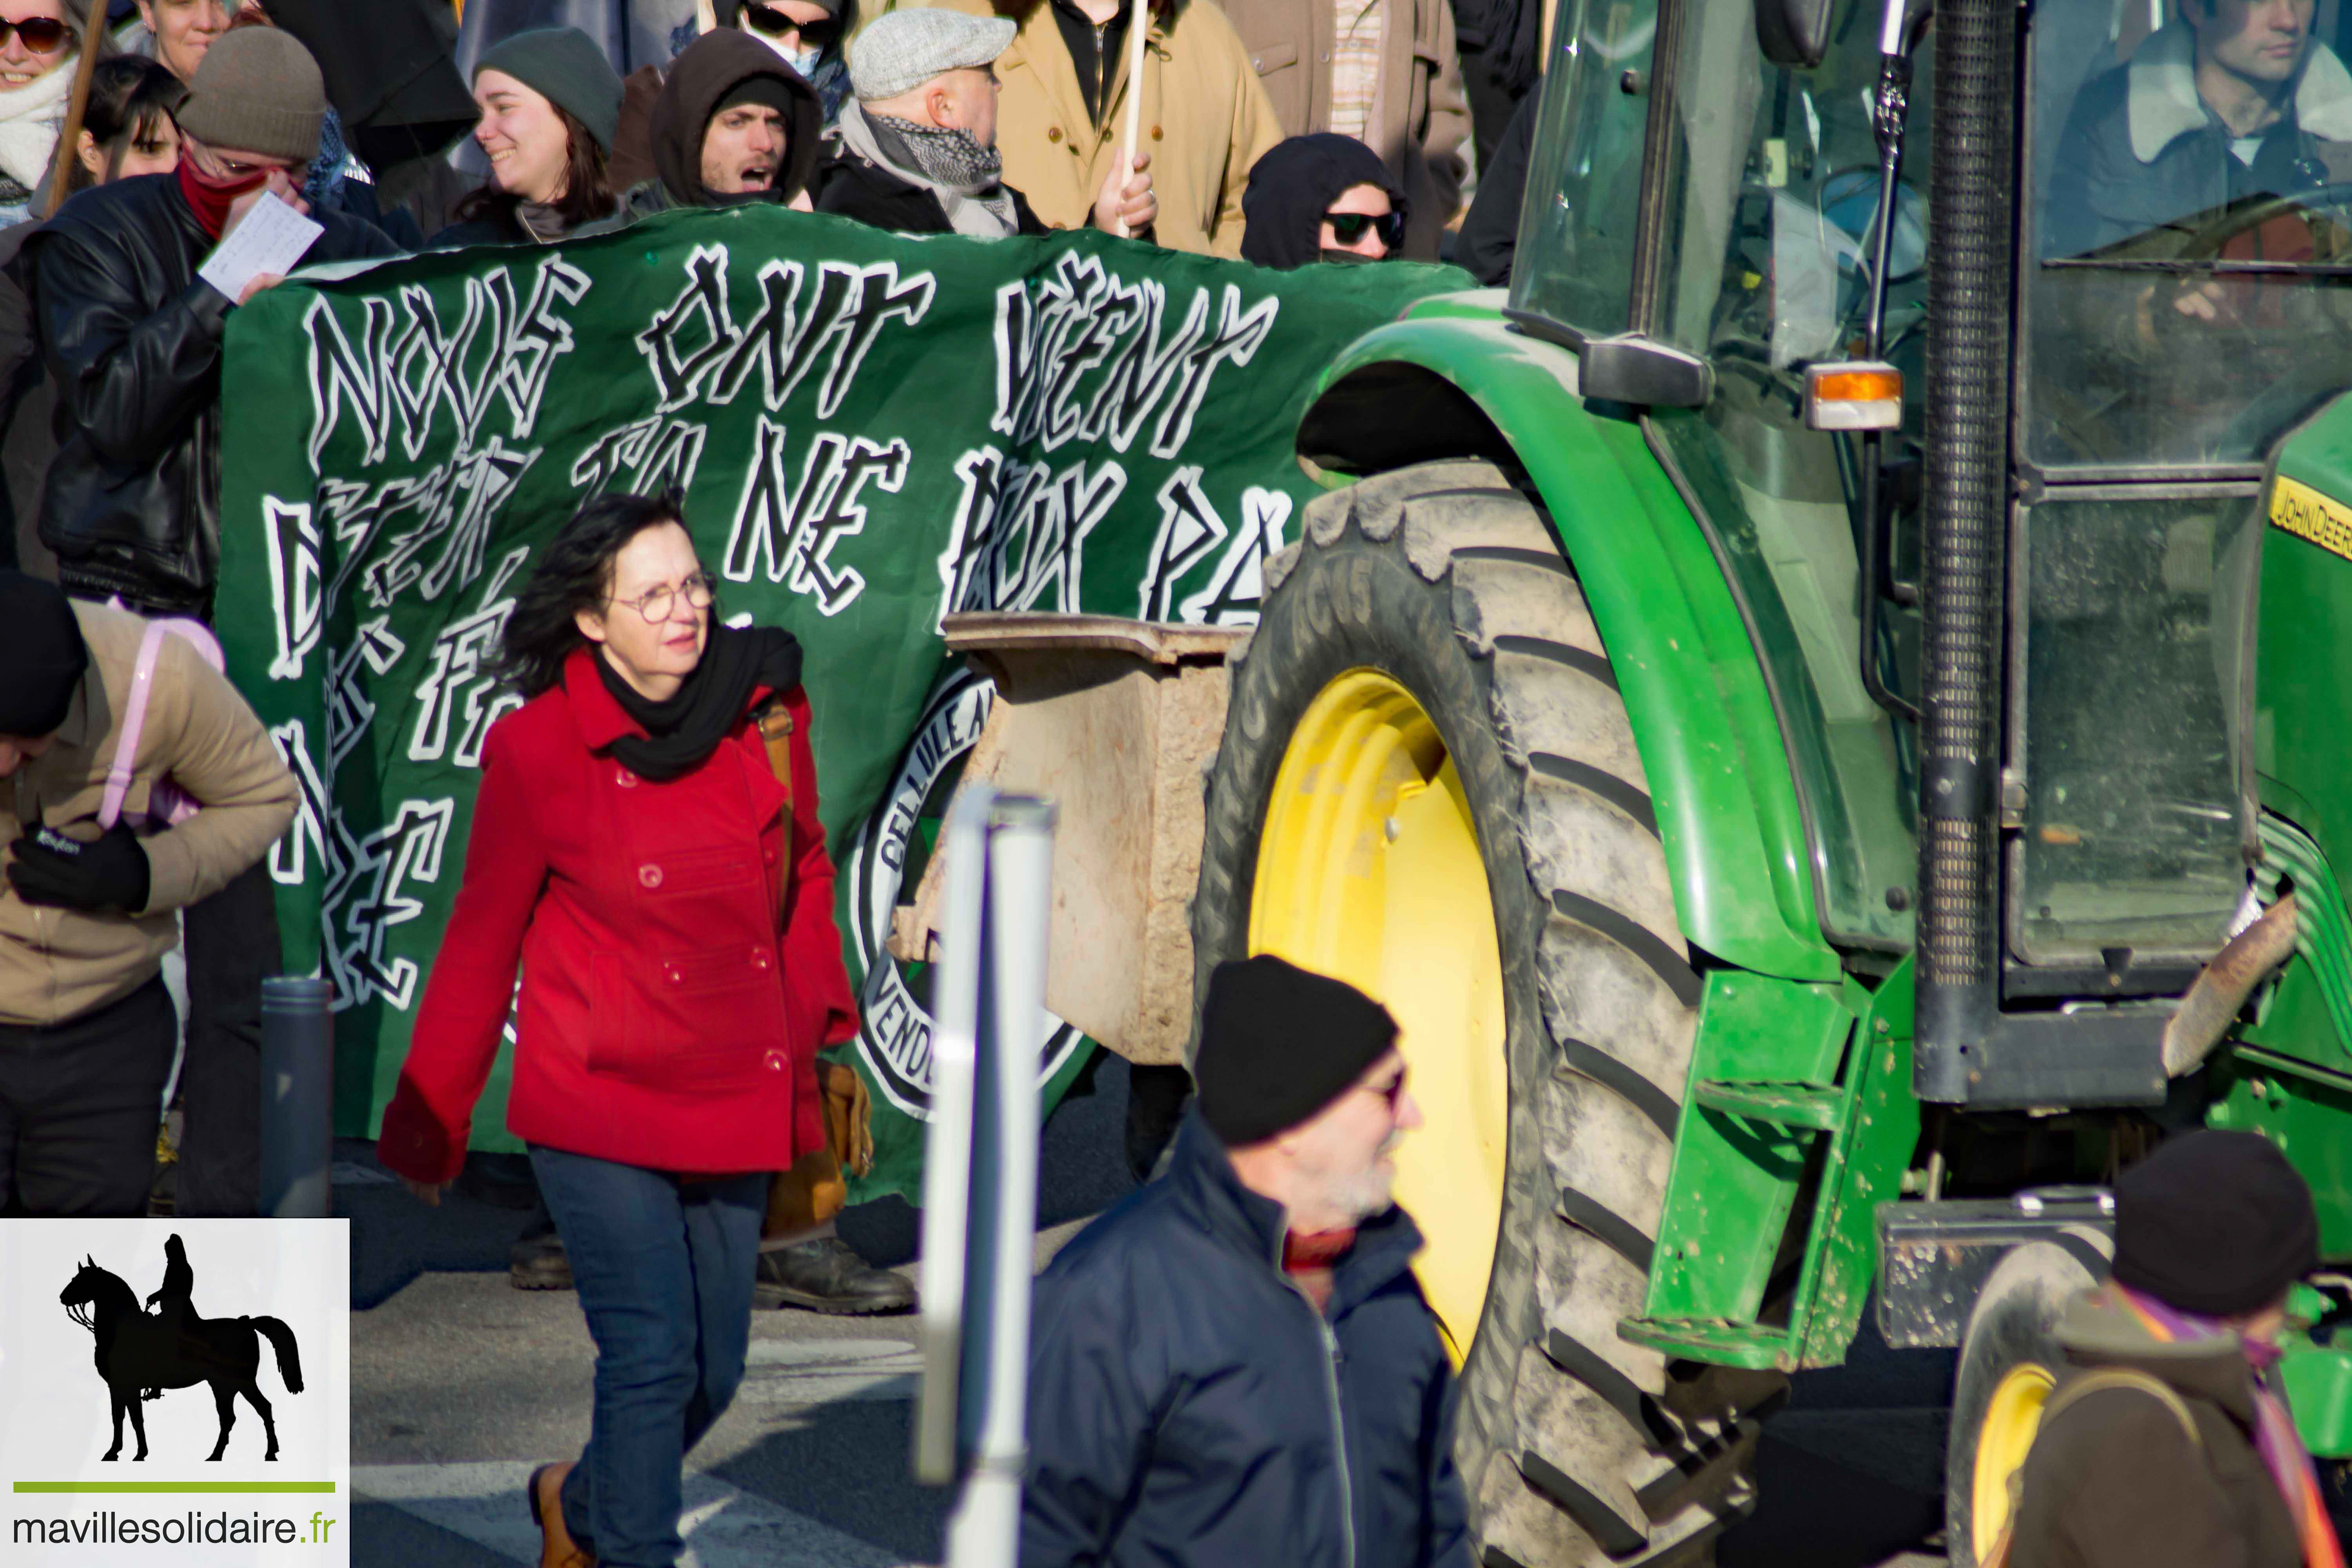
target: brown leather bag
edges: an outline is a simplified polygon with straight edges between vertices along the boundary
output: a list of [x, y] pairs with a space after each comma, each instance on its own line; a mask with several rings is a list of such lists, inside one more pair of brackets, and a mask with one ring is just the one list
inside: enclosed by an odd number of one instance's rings
[[[822, 1094], [828, 1146], [802, 1154], [791, 1169], [774, 1174], [770, 1186], [762, 1235], [770, 1239], [788, 1236], [833, 1218], [846, 1204], [845, 1168], [862, 1177], [872, 1165], [871, 1099], [862, 1078], [848, 1065], [819, 1061], [816, 1065], [817, 1087]], [[754, 714], [772, 773], [783, 789], [782, 823], [784, 840], [779, 922], [789, 909], [794, 799], [790, 746], [795, 725], [781, 696], [770, 698]]]

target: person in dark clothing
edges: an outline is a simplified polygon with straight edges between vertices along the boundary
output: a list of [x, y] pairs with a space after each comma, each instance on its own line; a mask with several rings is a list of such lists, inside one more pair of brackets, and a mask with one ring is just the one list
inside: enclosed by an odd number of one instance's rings
[[807, 205], [803, 195], [821, 154], [822, 112], [815, 90], [771, 48], [739, 31], [722, 29], [698, 39], [672, 62], [652, 117], [651, 145], [656, 174], [625, 192], [617, 216], [582, 231], [594, 234], [677, 205], [711, 207], [758, 202]]
[[928, 10], [890, 14], [877, 20], [851, 48], [850, 71], [856, 95], [840, 111], [840, 148], [817, 174], [816, 208], [907, 234], [958, 234], [984, 240], [1050, 232], [1021, 194], [1003, 182], [1003, 162], [995, 145], [997, 83], [992, 64], [1013, 41], [1017, 29], [1010, 20]]
[[2110, 1280], [2069, 1303], [2057, 1332], [2073, 1367], [2055, 1387], [2026, 1461], [2009, 1554], [2010, 1568], [2280, 1568], [2343, 1561], [2313, 1467], [2273, 1377], [2288, 1287], [2317, 1263], [2318, 1222], [2309, 1187], [2274, 1145], [2255, 1133], [2207, 1130], [2172, 1140], [2116, 1184], [2116, 1248]]
[[[0, 530], [0, 563], [9, 561], [8, 542], [14, 538], [14, 563], [34, 575], [56, 579], [56, 557], [37, 538], [41, 487], [58, 446], [52, 421], [56, 395], [42, 362], [28, 280], [15, 267], [25, 241], [40, 225], [34, 219], [0, 232], [0, 429], [5, 432], [0, 460], [5, 474], [5, 501], [9, 520]], [[67, 196], [112, 180], [174, 171], [178, 157], [178, 132], [172, 115], [184, 99], [184, 85], [155, 61], [124, 54], [101, 60], [94, 68], [75, 160], [67, 166]]]
[[[821, 107], [823, 130], [828, 136], [850, 91], [845, 44], [857, 26], [857, 7], [850, 0], [715, 0], [709, 30], [735, 30], [764, 45], [815, 89]], [[628, 73], [611, 163], [614, 184], [625, 190], [656, 176], [652, 118], [671, 66], [649, 63]]]
[[2127, 64], [2096, 78], [2082, 89], [2069, 116], [2042, 209], [2042, 252], [2051, 258], [2083, 255], [2263, 195], [2293, 195], [2352, 177], [2352, 72], [2310, 32], [2315, 0], [2182, 0], [2180, 19], [2145, 39]]
[[1465, 1501], [1451, 1453], [1451, 1373], [1434, 1320], [1410, 1271], [1421, 1234], [1390, 1198], [1394, 1143], [1420, 1122], [1390, 1015], [1353, 987], [1265, 956], [1219, 965], [1210, 980], [1196, 1068], [1200, 1099], [1180, 1130], [1169, 1173], [1133, 1193], [1069, 1244], [1039, 1279], [1030, 1370], [1030, 1466], [1023, 1485], [1022, 1568], [1059, 1565], [1285, 1563], [1286, 1567], [1470, 1568]]
[[436, 0], [247, 0], [246, 16], [257, 12], [304, 44], [321, 67], [331, 107], [312, 183], [340, 180], [348, 210], [374, 221], [406, 249], [420, 247], [425, 236], [446, 226], [451, 208], [471, 185], [443, 156], [477, 122], [477, 109], [452, 57], [456, 35], [447, 6]]
[[1507, 127], [1520, 106], [1539, 97], [1534, 90], [1540, 79], [1543, 6], [1538, 0], [1453, 0], [1455, 32], [1465, 96], [1468, 101], [1482, 183], [1490, 159], [1489, 149], [1499, 147], [1508, 137]]
[[1286, 270], [1320, 260], [1351, 263], [1383, 259], [1401, 251], [1407, 220], [1407, 202], [1402, 186], [1372, 149], [1354, 138], [1326, 132], [1290, 138], [1267, 152], [1252, 169], [1242, 202], [1246, 222], [1241, 258], [1261, 266]]
[[1510, 281], [1518, 226], [1534, 143], [1539, 98], [1531, 95], [1521, 101], [1490, 161], [1484, 161], [1476, 193], [1457, 237], [1454, 259], [1486, 287], [1502, 287]]
[[[68, 594], [96, 601], [116, 596], [142, 615], [209, 616], [219, 558], [219, 367], [229, 313], [278, 279], [256, 278], [235, 301], [195, 275], [203, 260], [267, 192], [302, 208], [293, 180], [315, 154], [326, 105], [320, 70], [298, 41], [270, 29], [247, 29], [210, 47], [181, 110], [182, 158], [175, 173], [116, 181], [76, 195], [25, 244], [38, 337], [58, 395], [59, 446], [44, 484], [40, 529]], [[177, 1202], [183, 1215], [250, 1215], [258, 1198], [259, 984], [280, 963], [272, 890], [266, 867], [251, 866], [185, 916], [190, 1006], [183, 1083], [184, 1125]], [[306, 262], [391, 256], [396, 247], [377, 229], [340, 214], [323, 213]]]
[[430, 247], [437, 249], [480, 244], [551, 244], [615, 212], [618, 205], [606, 167], [618, 119], [623, 85], [601, 49], [578, 28], [556, 27], [520, 32], [483, 53], [475, 68], [473, 90], [482, 116], [473, 134], [492, 165], [488, 182], [457, 205], [454, 225], [433, 237]]

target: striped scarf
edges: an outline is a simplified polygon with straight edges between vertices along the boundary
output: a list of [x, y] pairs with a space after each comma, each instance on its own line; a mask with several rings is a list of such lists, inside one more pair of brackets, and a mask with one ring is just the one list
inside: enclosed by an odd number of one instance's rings
[[[2332, 1521], [2326, 1513], [2314, 1462], [2303, 1444], [2286, 1404], [2271, 1376], [2282, 1355], [2276, 1344], [2242, 1338], [2242, 1352], [2249, 1366], [2256, 1406], [2256, 1450], [2285, 1501], [2301, 1539], [2305, 1568], [2345, 1568], [2345, 1558]], [[2153, 1297], [2111, 1281], [2114, 1297], [2158, 1342], [2194, 1342], [2236, 1332], [2221, 1321], [2183, 1313]]]

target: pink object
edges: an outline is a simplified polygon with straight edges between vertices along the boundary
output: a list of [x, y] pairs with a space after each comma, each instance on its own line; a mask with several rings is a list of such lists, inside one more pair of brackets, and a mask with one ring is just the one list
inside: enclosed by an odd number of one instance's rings
[[[186, 618], [151, 619], [143, 634], [126, 708], [98, 818], [100, 827], [110, 830], [121, 817], [123, 803], [134, 775], [135, 762], [156, 668], [165, 635], [177, 636], [189, 642], [214, 669], [225, 672], [225, 657], [211, 631], [200, 622]], [[152, 831], [173, 826], [194, 815], [201, 805], [165, 777], [158, 780], [151, 790], [147, 813], [133, 826]]]

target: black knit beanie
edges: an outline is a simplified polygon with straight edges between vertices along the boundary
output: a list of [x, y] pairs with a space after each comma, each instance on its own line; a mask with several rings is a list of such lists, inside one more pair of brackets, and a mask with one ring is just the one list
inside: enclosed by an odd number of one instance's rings
[[1200, 1112], [1209, 1127], [1228, 1148], [1258, 1143], [1310, 1119], [1336, 1100], [1396, 1043], [1398, 1026], [1383, 1007], [1347, 983], [1303, 970], [1270, 954], [1219, 963], [1210, 979], [1194, 1070]]
[[2167, 1142], [2152, 1156], [2125, 1173], [2116, 1184], [2114, 1279], [2186, 1312], [2225, 1318], [2258, 1310], [2278, 1300], [2289, 1285], [2316, 1266], [2318, 1228], [2314, 1200], [2304, 1179], [2271, 1142], [2252, 1132], [2201, 1130]]
[[89, 663], [88, 649], [68, 599], [56, 584], [14, 571], [0, 571], [0, 669], [7, 673], [0, 682], [0, 735], [27, 740], [51, 734], [64, 723], [75, 690]]

